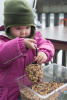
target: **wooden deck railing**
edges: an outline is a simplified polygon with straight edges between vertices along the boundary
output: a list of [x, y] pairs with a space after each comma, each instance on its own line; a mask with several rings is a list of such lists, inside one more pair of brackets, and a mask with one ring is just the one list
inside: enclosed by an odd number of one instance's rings
[[[59, 21], [60, 21], [59, 17], [60, 13], [54, 13], [54, 26], [59, 26]], [[45, 15], [46, 19], [47, 20], [44, 20], [46, 25], [44, 26], [49, 27], [50, 27], [50, 13], [46, 13], [46, 17]], [[65, 67], [66, 63], [66, 51], [63, 50], [62, 59], [62, 65], [64, 65]], [[40, 22], [41, 24], [42, 22], [42, 13], [38, 13], [38, 19]], [[58, 61], [57, 60], [57, 51], [59, 50], [56, 50], [56, 55], [54, 59], [55, 61], [54, 62]], [[67, 26], [67, 21], [64, 20], [63, 22], [64, 22], [63, 25], [66, 26]], [[66, 18], [67, 20], [67, 13], [64, 13], [64, 19]]]
[[[59, 17], [59, 14], [61, 13], [54, 13], [54, 26], [58, 26], [59, 24], [59, 19], [60, 21]], [[45, 18], [46, 16], [45, 24], [46, 22], [46, 27], [49, 27], [50, 25], [50, 13], [44, 13], [46, 14]], [[40, 22], [41, 24], [42, 22], [42, 13], [38, 13], [38, 19]], [[67, 18], [67, 13], [64, 13], [64, 18]], [[64, 19], [64, 25], [66, 25], [66, 21]]]

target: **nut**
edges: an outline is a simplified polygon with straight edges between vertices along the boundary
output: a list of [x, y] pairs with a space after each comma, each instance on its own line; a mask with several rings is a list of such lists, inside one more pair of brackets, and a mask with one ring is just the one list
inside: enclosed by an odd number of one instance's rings
[[26, 71], [28, 78], [29, 76], [29, 78], [33, 83], [37, 83], [42, 82], [43, 76], [43, 72], [41, 66], [42, 65], [35, 64], [31, 64], [29, 65], [25, 68], [25, 72]]
[[41, 84], [40, 83], [38, 84], [33, 85], [32, 88], [34, 91], [42, 95], [45, 95], [51, 92], [59, 87], [65, 83], [61, 83], [51, 82], [45, 82]]
[[[51, 92], [59, 87], [65, 83], [63, 83], [49, 82], [45, 82], [47, 83], [37, 84], [33, 85], [32, 88], [33, 89], [31, 89], [27, 87], [25, 87], [25, 88], [20, 90], [22, 100], [56, 100], [58, 98], [59, 94], [59, 92], [56, 93], [49, 97], [50, 98], [44, 99], [44, 97], [42, 96], [44, 96]], [[35, 93], [36, 92], [41, 95], [43, 98], [42, 98], [38, 95]], [[33, 92], [34, 90], [35, 92]]]

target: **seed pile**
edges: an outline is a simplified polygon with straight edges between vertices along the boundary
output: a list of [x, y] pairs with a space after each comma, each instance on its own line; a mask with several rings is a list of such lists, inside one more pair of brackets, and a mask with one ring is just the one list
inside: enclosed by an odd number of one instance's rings
[[59, 87], [65, 83], [61, 83], [51, 82], [45, 82], [41, 84], [36, 84], [32, 86], [32, 89], [36, 92], [42, 95], [45, 95], [51, 92]]
[[43, 77], [43, 73], [41, 65], [35, 64], [31, 64], [27, 66], [25, 70], [26, 70], [27, 75], [32, 82], [37, 84], [38, 83], [42, 82]]
[[[50, 93], [54, 90], [63, 85], [64, 83], [50, 82], [43, 82], [42, 84], [43, 76], [43, 71], [41, 65], [35, 64], [31, 64], [27, 66], [26, 66], [25, 70], [27, 74], [27, 75], [32, 82], [33, 83], [35, 83], [29, 88], [30, 87], [25, 87], [25, 88], [20, 90], [22, 100], [44, 100], [44, 99], [43, 95], [44, 96]], [[46, 100], [56, 100], [58, 98], [59, 94], [60, 93], [57, 93], [53, 95]], [[42, 99], [41, 97], [36, 95], [37, 92], [39, 94], [43, 97]]]
[[[27, 87], [25, 88], [20, 90], [22, 100], [56, 100], [58, 98], [59, 94], [58, 92], [55, 94], [51, 96], [47, 99], [44, 99], [44, 96], [48, 94], [49, 93], [50, 93], [54, 90], [63, 85], [64, 83], [48, 82], [40, 84], [36, 84], [32, 86], [32, 90], [29, 90], [31, 89]], [[42, 99], [39, 95], [38, 97], [37, 94], [31, 91], [33, 91], [33, 90], [42, 96], [43, 97]]]

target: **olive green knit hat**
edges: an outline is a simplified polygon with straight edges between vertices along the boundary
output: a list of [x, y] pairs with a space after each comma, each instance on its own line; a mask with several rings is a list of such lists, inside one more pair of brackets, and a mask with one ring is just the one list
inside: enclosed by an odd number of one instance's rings
[[27, 3], [25, 0], [5, 0], [4, 5], [4, 22], [5, 30], [7, 35], [10, 36], [10, 32], [9, 34], [8, 29], [12, 26], [21, 26], [19, 25], [26, 26], [32, 26], [34, 29], [35, 32], [34, 16], [34, 14], [32, 9]]

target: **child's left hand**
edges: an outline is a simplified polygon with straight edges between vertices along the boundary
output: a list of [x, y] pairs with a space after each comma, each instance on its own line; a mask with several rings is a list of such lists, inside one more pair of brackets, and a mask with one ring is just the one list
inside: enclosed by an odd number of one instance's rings
[[38, 52], [37, 58], [35, 55], [35, 62], [36, 60], [38, 64], [40, 64], [44, 63], [47, 59], [47, 55], [43, 52]]

